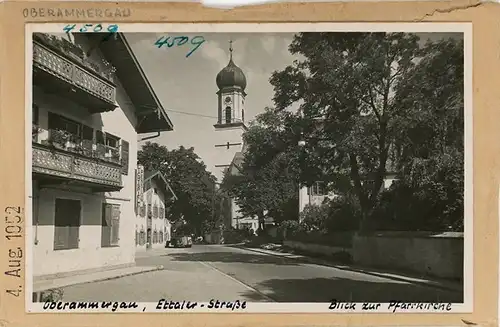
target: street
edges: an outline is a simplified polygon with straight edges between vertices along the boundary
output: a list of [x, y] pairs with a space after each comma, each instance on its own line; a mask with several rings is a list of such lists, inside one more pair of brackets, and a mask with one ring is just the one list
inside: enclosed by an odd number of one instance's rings
[[415, 302], [462, 302], [462, 292], [443, 290], [347, 270], [311, 264], [300, 263], [290, 259], [257, 253], [245, 249], [216, 245], [196, 245], [187, 249], [166, 249], [155, 256], [137, 258], [137, 265], [143, 266], [164, 265], [162, 270], [105, 281], [71, 286], [64, 289], [63, 301], [119, 301], [156, 302], [160, 299], [176, 300], [207, 301], [213, 298], [223, 300], [244, 300], [252, 302], [328, 302], [333, 299], [341, 301], [366, 302], [388, 302], [392, 300]]

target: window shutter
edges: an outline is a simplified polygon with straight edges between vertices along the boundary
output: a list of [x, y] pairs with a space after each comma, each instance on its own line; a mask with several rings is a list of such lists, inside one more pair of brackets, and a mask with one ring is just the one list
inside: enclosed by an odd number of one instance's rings
[[120, 240], [119, 236], [119, 232], [120, 214], [121, 214], [120, 209], [120, 205], [114, 204], [112, 205], [111, 234], [111, 245], [118, 245]]
[[129, 144], [127, 141], [123, 140], [121, 140], [121, 160], [122, 170], [122, 174], [127, 175], [128, 175], [129, 165]]
[[111, 223], [111, 204], [105, 203], [103, 203], [102, 214], [102, 218], [101, 239], [101, 246], [105, 247], [110, 245]]

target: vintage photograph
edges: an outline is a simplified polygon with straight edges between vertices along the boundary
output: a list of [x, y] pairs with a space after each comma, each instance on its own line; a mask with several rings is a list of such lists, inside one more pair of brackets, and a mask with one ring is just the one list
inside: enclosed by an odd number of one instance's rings
[[87, 301], [159, 302], [242, 303], [322, 303], [326, 312], [332, 301], [343, 302], [465, 303], [464, 282], [472, 277], [472, 259], [464, 256], [472, 218], [466, 208], [466, 144], [466, 96], [464, 32], [440, 32], [439, 24], [432, 30], [414, 32], [396, 28], [385, 31], [367, 29], [330, 31], [248, 32], [143, 32], [108, 24], [58, 24], [49, 31], [33, 31], [27, 45], [31, 89], [26, 90], [32, 129], [29, 201], [32, 215], [27, 242], [32, 289], [29, 296], [32, 303]]

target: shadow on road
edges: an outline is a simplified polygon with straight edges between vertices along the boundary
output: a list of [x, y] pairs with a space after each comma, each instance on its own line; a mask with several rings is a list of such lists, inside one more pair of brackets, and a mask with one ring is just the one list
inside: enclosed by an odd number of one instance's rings
[[463, 292], [455, 292], [420, 286], [416, 285], [390, 282], [380, 282], [360, 281], [352, 279], [340, 278], [314, 278], [310, 279], [271, 279], [251, 286], [278, 302], [329, 302], [333, 300], [344, 302], [371, 302], [380, 303], [393, 301], [416, 302], [432, 302], [463, 303]]
[[268, 264], [294, 266], [300, 264], [285, 258], [280, 258], [269, 256], [247, 253], [224, 252], [222, 251], [218, 252], [210, 251], [205, 252], [189, 253], [170, 253], [166, 255], [174, 261], [190, 261], [211, 262], [234, 263], [241, 263]]

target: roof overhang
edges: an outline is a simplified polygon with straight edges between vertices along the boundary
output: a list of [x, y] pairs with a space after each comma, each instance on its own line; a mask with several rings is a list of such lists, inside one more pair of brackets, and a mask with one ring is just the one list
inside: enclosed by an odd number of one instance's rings
[[122, 33], [116, 33], [115, 37], [108, 38], [108, 33], [88, 33], [87, 37], [96, 44], [104, 57], [108, 61], [116, 68], [115, 74], [119, 80], [119, 84], [124, 88], [136, 111], [137, 121], [136, 130], [138, 134], [156, 132], [173, 131], [173, 125], [171, 121], [153, 89], [125, 37]]

